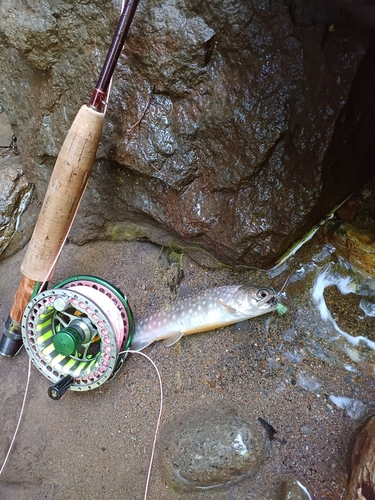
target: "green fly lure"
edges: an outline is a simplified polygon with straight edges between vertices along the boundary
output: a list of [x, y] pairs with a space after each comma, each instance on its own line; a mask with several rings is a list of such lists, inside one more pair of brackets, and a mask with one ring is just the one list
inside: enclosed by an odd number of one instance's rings
[[281, 303], [277, 303], [276, 311], [277, 311], [279, 315], [285, 315], [288, 310], [288, 308], [284, 305]]

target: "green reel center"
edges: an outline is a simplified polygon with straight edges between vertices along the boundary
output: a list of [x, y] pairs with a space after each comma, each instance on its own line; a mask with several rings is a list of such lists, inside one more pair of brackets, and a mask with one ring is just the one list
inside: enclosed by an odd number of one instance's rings
[[[94, 329], [92, 324], [85, 318], [80, 317], [76, 319], [71, 320], [67, 326], [56, 333], [53, 338], [53, 344], [57, 352], [62, 355], [67, 356], [72, 355], [78, 351], [82, 345], [91, 342], [96, 333], [96, 329]], [[55, 309], [57, 309], [56, 304], [60, 299], [56, 299], [54, 302]]]
[[58, 353], [64, 356], [69, 356], [76, 352], [81, 347], [83, 340], [81, 335], [76, 329], [71, 327], [67, 327], [61, 331], [56, 334], [53, 338], [53, 344], [55, 348]]

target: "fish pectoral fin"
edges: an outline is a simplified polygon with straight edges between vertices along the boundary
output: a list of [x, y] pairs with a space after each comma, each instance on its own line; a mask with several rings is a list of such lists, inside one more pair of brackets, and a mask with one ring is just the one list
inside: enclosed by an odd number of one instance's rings
[[173, 345], [179, 341], [183, 335], [183, 332], [180, 331], [172, 333], [169, 337], [163, 340], [165, 347], [169, 347]]
[[221, 300], [221, 299], [217, 299], [217, 302], [223, 307], [229, 311], [230, 313], [234, 314], [238, 311], [236, 309], [230, 306]]
[[132, 342], [130, 346], [130, 350], [139, 351], [143, 350], [145, 348], [153, 342], [154, 340], [145, 339], [137, 340], [135, 337]]

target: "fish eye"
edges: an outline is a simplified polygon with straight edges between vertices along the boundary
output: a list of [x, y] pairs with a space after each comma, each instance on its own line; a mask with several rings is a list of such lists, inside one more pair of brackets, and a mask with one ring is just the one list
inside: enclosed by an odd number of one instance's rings
[[269, 291], [265, 289], [262, 289], [258, 291], [257, 296], [261, 299], [263, 299], [269, 296], [270, 295]]

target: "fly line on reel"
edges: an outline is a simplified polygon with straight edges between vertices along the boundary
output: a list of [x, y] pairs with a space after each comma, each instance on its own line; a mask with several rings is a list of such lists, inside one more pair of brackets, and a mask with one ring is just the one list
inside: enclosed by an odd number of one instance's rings
[[49, 387], [49, 394], [52, 399], [59, 399], [66, 390], [84, 391], [96, 388], [114, 376], [122, 365], [125, 355], [118, 354], [129, 347], [134, 329], [132, 314], [126, 298], [118, 289], [105, 280], [90, 276], [76, 276], [58, 284], [55, 288], [41, 292], [30, 301], [24, 312], [22, 323], [22, 334], [24, 345], [36, 368], [56, 386]]

